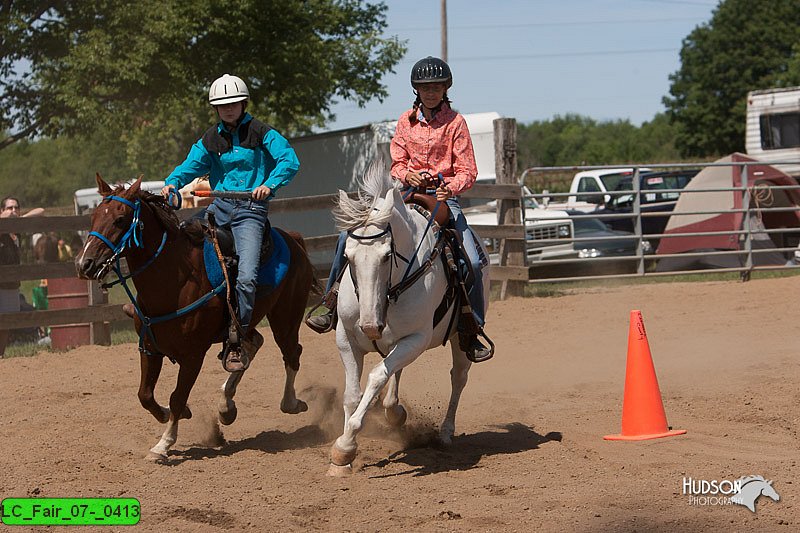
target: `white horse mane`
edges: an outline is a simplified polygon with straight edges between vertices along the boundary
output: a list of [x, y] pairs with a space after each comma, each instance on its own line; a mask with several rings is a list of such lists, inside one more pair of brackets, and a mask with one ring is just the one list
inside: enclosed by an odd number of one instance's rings
[[393, 181], [390, 176], [385, 170], [385, 164], [381, 158], [370, 164], [363, 179], [358, 183], [358, 198], [353, 199], [340, 194], [336, 207], [333, 212], [339, 230], [350, 230], [370, 224], [380, 224], [386, 222], [390, 215], [380, 215], [375, 208], [389, 189], [400, 187], [399, 183]]

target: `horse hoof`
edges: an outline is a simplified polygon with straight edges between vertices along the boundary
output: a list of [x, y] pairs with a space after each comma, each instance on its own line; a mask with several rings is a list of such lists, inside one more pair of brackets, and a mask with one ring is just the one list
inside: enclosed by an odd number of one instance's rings
[[403, 406], [399, 404], [393, 407], [385, 409], [385, 416], [387, 421], [391, 427], [396, 428], [402, 427], [405, 423], [407, 419], [407, 412]]
[[331, 463], [326, 473], [327, 476], [332, 477], [347, 477], [353, 474], [352, 466], [350, 464], [344, 465], [336, 465]]
[[352, 463], [356, 456], [357, 451], [357, 447], [355, 447], [350, 451], [345, 451], [338, 447], [338, 446], [335, 442], [331, 448], [330, 457], [332, 465], [344, 467], [348, 466]]
[[221, 424], [226, 425], [230, 425], [236, 420], [238, 411], [234, 404], [230, 409], [222, 410], [218, 411], [218, 419]]
[[304, 401], [300, 400], [296, 400], [294, 407], [289, 407], [282, 403], [281, 406], [281, 412], [288, 414], [297, 414], [308, 411], [308, 406]]
[[157, 464], [166, 464], [168, 461], [167, 456], [163, 454], [151, 451], [147, 454], [146, 459], [148, 461]]
[[438, 439], [440, 444], [441, 445], [447, 447], [451, 446], [452, 444], [453, 433], [441, 432]]

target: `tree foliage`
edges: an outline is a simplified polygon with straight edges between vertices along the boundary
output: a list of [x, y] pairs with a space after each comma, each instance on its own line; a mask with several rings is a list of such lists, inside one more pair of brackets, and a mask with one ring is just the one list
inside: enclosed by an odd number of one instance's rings
[[40, 207], [68, 206], [72, 204], [74, 190], [95, 186], [95, 172], [100, 172], [110, 182], [126, 181], [136, 176], [135, 171], [126, 165], [123, 151], [114, 149], [109, 140], [98, 135], [82, 143], [66, 137], [55, 139], [43, 139], [33, 142], [22, 139], [0, 152], [0, 198], [10, 194], [18, 197], [25, 208]]
[[651, 121], [637, 127], [626, 120], [598, 121], [581, 115], [569, 114], [551, 119], [518, 126], [518, 163], [522, 169], [537, 166], [562, 166], [628, 164], [675, 160], [678, 155], [674, 147], [674, 130], [664, 114], [659, 114]]
[[214, 117], [205, 99], [210, 81], [225, 73], [237, 74], [249, 83], [251, 94], [250, 112], [289, 135], [305, 132], [333, 118], [330, 109], [336, 99], [350, 99], [361, 105], [373, 98], [381, 100], [388, 94], [380, 79], [401, 59], [405, 46], [395, 38], [384, 38], [386, 5], [355, 0], [139, 0], [133, 3], [126, 0], [11, 0], [0, 4], [0, 75], [0, 129], [15, 132], [0, 142], [2, 148], [23, 137], [68, 135], [89, 138], [99, 134], [116, 142], [117, 149], [123, 151], [130, 167], [150, 173], [154, 179], [167, 173]]
[[746, 99], [748, 91], [800, 84], [800, 47], [800, 0], [723, 0], [714, 11], [710, 21], [694, 29], [684, 40], [681, 52], [681, 68], [671, 76], [670, 96], [663, 98], [670, 118], [678, 127], [676, 141], [682, 155], [704, 157], [744, 150]]

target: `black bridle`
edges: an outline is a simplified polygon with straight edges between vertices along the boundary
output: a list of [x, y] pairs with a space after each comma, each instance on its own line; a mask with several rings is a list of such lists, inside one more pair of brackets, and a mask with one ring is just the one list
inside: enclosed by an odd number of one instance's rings
[[[400, 295], [417, 282], [433, 264], [441, 251], [444, 243], [444, 232], [440, 231], [430, 255], [425, 261], [420, 262], [420, 266], [415, 270], [411, 272], [412, 260], [405, 257], [397, 251], [394, 241], [391, 224], [387, 224], [387, 228], [378, 233], [370, 235], [357, 235], [351, 230], [347, 232], [348, 237], [360, 241], [375, 240], [388, 234], [390, 238], [390, 268], [386, 291], [386, 303], [396, 303]], [[399, 267], [397, 262], [398, 258], [408, 265], [401, 280], [395, 285], [391, 284], [393, 267]], [[353, 270], [353, 264], [350, 263], [349, 268], [350, 276], [353, 283], [357, 300], [359, 296], [358, 285]], [[414, 253], [415, 258], [424, 240], [424, 234]], [[426, 228], [425, 234], [431, 228], [430, 222]]]

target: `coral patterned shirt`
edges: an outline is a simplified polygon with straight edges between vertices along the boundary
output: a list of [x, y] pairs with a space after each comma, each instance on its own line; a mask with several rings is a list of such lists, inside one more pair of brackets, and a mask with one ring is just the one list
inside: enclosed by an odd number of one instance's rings
[[390, 148], [392, 158], [391, 175], [406, 185], [405, 177], [406, 173], [427, 171], [434, 176], [441, 173], [448, 189], [455, 195], [472, 188], [477, 176], [477, 167], [471, 137], [464, 117], [451, 109], [447, 103], [443, 103], [441, 108], [429, 123], [418, 110], [418, 120], [412, 124], [409, 119], [416, 110], [405, 111], [398, 121], [395, 133]]

